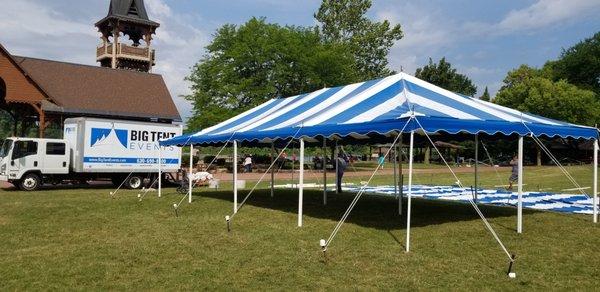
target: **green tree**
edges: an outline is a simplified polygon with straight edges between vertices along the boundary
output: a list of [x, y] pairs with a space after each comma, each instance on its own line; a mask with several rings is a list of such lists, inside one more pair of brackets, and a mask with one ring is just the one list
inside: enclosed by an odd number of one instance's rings
[[314, 16], [319, 23], [320, 31], [323, 38], [326, 42], [343, 44], [348, 46], [354, 56], [360, 79], [365, 80], [388, 76], [394, 72], [388, 68], [388, 61], [387, 57], [391, 48], [395, 42], [403, 37], [403, 33], [400, 25], [392, 25], [386, 20], [379, 22], [372, 21], [365, 16], [372, 4], [370, 0], [323, 0], [322, 4]]
[[543, 76], [543, 71], [523, 65], [517, 69], [510, 71], [504, 80], [504, 84], [493, 101], [496, 103], [523, 111], [573, 123], [589, 125], [593, 125], [599, 121], [600, 115], [600, 104], [597, 100], [594, 92], [589, 90], [581, 89], [565, 80], [553, 81]]
[[206, 47], [207, 53], [194, 67], [188, 79], [191, 83], [192, 94], [185, 97], [194, 104], [193, 116], [188, 122], [188, 130], [192, 131], [212, 125], [262, 103], [271, 98], [285, 97], [316, 90], [325, 86], [336, 86], [357, 81], [354, 60], [345, 44], [323, 43], [318, 32], [315, 28], [292, 27], [266, 23], [264, 19], [253, 18], [239, 27], [229, 24], [218, 29], [212, 42]]
[[491, 99], [490, 95], [489, 94], [488, 87], [486, 86], [483, 94], [478, 98], [481, 100], [486, 101], [490, 101]]
[[551, 78], [555, 81], [562, 79], [566, 80], [570, 83], [576, 85], [581, 88], [586, 89], [593, 90], [596, 94], [600, 96], [600, 31], [593, 36], [580, 42], [568, 49], [563, 51], [559, 59], [555, 61], [550, 61], [544, 66], [544, 70], [548, 71]]
[[416, 77], [441, 87], [450, 91], [470, 96], [472, 96], [477, 92], [477, 88], [467, 76], [459, 73], [457, 71], [444, 57], [437, 64], [433, 62], [431, 58], [429, 60], [429, 64], [416, 70], [415, 75]]

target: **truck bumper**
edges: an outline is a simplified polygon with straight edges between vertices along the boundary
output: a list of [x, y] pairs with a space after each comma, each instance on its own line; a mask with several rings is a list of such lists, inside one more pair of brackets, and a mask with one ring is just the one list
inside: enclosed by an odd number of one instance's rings
[[0, 181], [3, 181], [8, 182], [8, 176], [4, 175], [0, 175]]

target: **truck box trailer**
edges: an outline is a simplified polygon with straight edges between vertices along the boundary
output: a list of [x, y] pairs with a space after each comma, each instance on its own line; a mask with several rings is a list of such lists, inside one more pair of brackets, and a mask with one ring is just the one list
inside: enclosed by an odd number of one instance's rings
[[159, 147], [158, 140], [181, 135], [182, 129], [180, 125], [91, 118], [73, 118], [64, 120], [64, 139], [10, 138], [6, 139], [0, 151], [0, 180], [7, 181], [24, 190], [35, 190], [45, 183], [55, 184], [70, 181], [84, 181], [102, 179], [110, 179], [115, 183], [130, 188], [140, 188], [145, 178], [156, 179], [159, 155], [162, 159], [161, 167], [166, 172], [177, 171], [181, 165], [181, 149], [177, 147]]

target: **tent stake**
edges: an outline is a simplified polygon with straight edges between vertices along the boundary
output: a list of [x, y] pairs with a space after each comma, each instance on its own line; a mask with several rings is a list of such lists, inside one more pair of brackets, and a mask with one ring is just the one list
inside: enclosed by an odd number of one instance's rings
[[228, 215], [226, 216], [225, 216], [227, 227], [227, 231], [229, 232], [231, 231], [230, 220], [230, 216]]
[[512, 255], [511, 259], [509, 263], [508, 271], [507, 273], [510, 278], [516, 278], [516, 273], [512, 271], [513, 266], [516, 256], [517, 255], [513, 254]]

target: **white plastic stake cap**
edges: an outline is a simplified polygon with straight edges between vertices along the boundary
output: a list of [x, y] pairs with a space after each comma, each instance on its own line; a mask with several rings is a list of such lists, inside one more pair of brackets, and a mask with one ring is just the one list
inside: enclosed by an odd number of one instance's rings
[[326, 245], [326, 241], [323, 239], [321, 239], [320, 241], [320, 245], [323, 249]]
[[176, 210], [177, 208], [177, 204], [174, 203], [173, 206]]
[[230, 221], [230, 216], [226, 215], [228, 216], [225, 216], [226, 221]]
[[509, 278], [516, 278], [516, 273], [514, 272], [512, 272], [508, 274]]
[[140, 198], [141, 198], [141, 194], [137, 194], [137, 197]]

